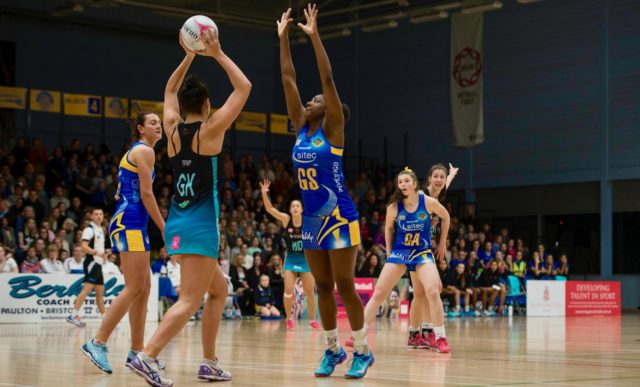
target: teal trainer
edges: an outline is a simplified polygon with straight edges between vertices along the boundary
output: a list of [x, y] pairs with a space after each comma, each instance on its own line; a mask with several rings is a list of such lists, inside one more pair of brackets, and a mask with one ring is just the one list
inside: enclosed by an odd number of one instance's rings
[[346, 360], [347, 356], [344, 350], [340, 346], [340, 349], [337, 353], [330, 350], [326, 350], [322, 358], [321, 363], [319, 367], [314, 373], [316, 377], [329, 377], [333, 373], [336, 366], [337, 365], [342, 363]]
[[355, 352], [352, 361], [350, 369], [345, 373], [345, 378], [350, 379], [358, 379], [363, 378], [366, 374], [369, 367], [373, 366], [375, 359], [371, 351], [369, 351], [366, 355]]
[[[136, 357], [137, 353], [138, 352], [130, 351], [129, 351], [127, 355], [126, 361], [125, 365], [128, 365]], [[157, 364], [159, 369], [161, 370], [165, 370], [166, 366], [165, 362], [159, 359], [157, 359]]]
[[101, 370], [105, 372], [110, 374], [112, 373], [112, 369], [108, 361], [107, 356], [108, 351], [106, 345], [96, 345], [92, 339], [91, 339], [81, 346], [81, 350], [92, 362], [95, 365]]

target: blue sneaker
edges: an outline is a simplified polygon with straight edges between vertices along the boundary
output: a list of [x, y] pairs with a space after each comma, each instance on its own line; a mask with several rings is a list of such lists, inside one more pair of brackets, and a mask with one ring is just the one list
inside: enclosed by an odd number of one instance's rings
[[344, 350], [340, 346], [340, 351], [336, 353], [330, 350], [326, 350], [322, 358], [321, 363], [319, 367], [313, 374], [317, 377], [329, 377], [333, 373], [336, 366], [337, 365], [342, 363], [346, 360], [347, 356]]
[[96, 345], [93, 341], [93, 339], [91, 339], [81, 346], [81, 350], [92, 362], [95, 365], [101, 370], [109, 374], [112, 374], [112, 369], [108, 361], [107, 356], [107, 349], [106, 345]]
[[132, 370], [138, 375], [145, 379], [148, 384], [155, 387], [169, 387], [173, 386], [173, 381], [162, 376], [160, 371], [158, 368], [157, 362], [148, 363], [141, 359], [140, 355], [135, 356], [131, 362], [125, 365]]
[[350, 369], [346, 373], [344, 378], [351, 379], [359, 379], [363, 378], [366, 374], [369, 367], [373, 366], [375, 359], [371, 351], [370, 351], [365, 355], [355, 352], [352, 360]]
[[[138, 352], [130, 351], [129, 351], [127, 355], [127, 357], [125, 365], [126, 366], [136, 357], [137, 353]], [[159, 359], [157, 359], [156, 362], [160, 370], [165, 370], [166, 368], [166, 363]]]

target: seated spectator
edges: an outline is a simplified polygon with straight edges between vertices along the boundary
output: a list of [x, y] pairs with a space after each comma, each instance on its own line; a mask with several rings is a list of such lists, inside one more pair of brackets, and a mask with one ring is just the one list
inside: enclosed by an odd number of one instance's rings
[[557, 272], [556, 275], [565, 276], [568, 280], [569, 276], [569, 266], [567, 254], [562, 254], [560, 255], [559, 264], [557, 268]]
[[18, 266], [14, 258], [9, 255], [5, 249], [4, 246], [0, 245], [0, 273], [18, 273]]
[[[260, 276], [265, 273], [263, 266], [262, 256], [258, 251], [251, 257], [245, 256], [245, 263], [244, 267], [247, 271], [246, 277], [250, 288], [255, 289], [258, 285]], [[249, 260], [250, 265], [248, 270], [247, 267], [246, 260]]]
[[381, 272], [382, 268], [379, 263], [379, 259], [378, 255], [373, 253], [370, 250], [367, 254], [367, 260], [365, 264], [358, 277], [367, 278], [378, 278]]
[[4, 217], [4, 218], [0, 219], [0, 242], [2, 243], [6, 253], [10, 253], [14, 254], [17, 247], [17, 241], [15, 235], [14, 229], [10, 226], [8, 218]]
[[479, 283], [482, 293], [482, 301], [484, 309], [484, 315], [487, 316], [492, 317], [497, 315], [495, 308], [495, 301], [498, 296], [500, 297], [498, 313], [501, 313], [506, 299], [506, 287], [500, 283], [500, 273], [498, 269], [498, 264], [494, 259], [488, 264], [489, 268], [483, 271], [480, 276]]
[[555, 262], [554, 257], [550, 254], [548, 254], [544, 260], [544, 261], [541, 266], [541, 271], [543, 275], [543, 276], [550, 277], [555, 277], [556, 274], [557, 276], [557, 265]]
[[103, 263], [102, 268], [103, 276], [112, 275], [120, 275], [122, 274], [116, 262], [117, 260], [117, 255], [115, 254], [109, 254], [108, 258], [104, 264]]
[[523, 251], [517, 251], [516, 253], [515, 260], [512, 264], [512, 272], [514, 276], [518, 277], [522, 284], [524, 284], [524, 279], [527, 274], [527, 267], [526, 263], [523, 259]]
[[280, 314], [279, 310], [275, 306], [275, 304], [273, 292], [269, 284], [269, 276], [263, 273], [260, 277], [258, 286], [254, 290], [254, 300], [256, 312], [262, 317], [266, 317], [279, 318]]
[[454, 285], [458, 293], [458, 298], [456, 304], [456, 308], [451, 317], [457, 317], [461, 315], [460, 302], [461, 297], [464, 301], [464, 313], [468, 316], [471, 312], [471, 307], [477, 300], [477, 296], [473, 289], [473, 283], [471, 278], [467, 271], [464, 263], [460, 262], [455, 267]]
[[167, 275], [176, 291], [176, 293], [179, 297], [181, 285], [181, 277], [180, 264], [177, 260], [177, 255], [172, 255], [166, 263], [166, 267]]
[[25, 226], [23, 231], [18, 232], [18, 245], [19, 249], [23, 251], [27, 251], [28, 247], [34, 243], [37, 238], [37, 233], [36, 222], [35, 218], [30, 218], [25, 222]]
[[72, 256], [66, 259], [63, 264], [66, 272], [73, 274], [83, 274], [84, 272], [83, 264], [85, 257], [85, 255], [80, 244], [76, 244], [73, 249]]
[[494, 259], [495, 255], [493, 250], [493, 246], [491, 242], [487, 241], [484, 245], [484, 249], [480, 250], [477, 254], [478, 254], [478, 258], [482, 261], [483, 266], [486, 268], [491, 260]]
[[442, 285], [441, 298], [449, 298], [451, 304], [452, 299], [455, 303], [455, 308], [453, 308], [453, 311], [457, 311], [459, 317], [460, 305], [460, 291], [455, 287], [456, 280], [451, 270], [449, 270], [447, 261], [443, 259], [438, 261], [438, 270], [440, 278]]
[[513, 257], [511, 254], [507, 253], [506, 255], [505, 262], [506, 270], [510, 272], [513, 272]]
[[32, 246], [27, 248], [26, 257], [23, 261], [20, 266], [20, 273], [31, 273], [33, 274], [41, 272], [41, 267], [39, 259], [36, 253], [36, 248]]
[[168, 262], [169, 258], [166, 246], [163, 246], [160, 250], [158, 259], [153, 261], [151, 266], [151, 270], [153, 274], [155, 274], [160, 273], [163, 266], [166, 266], [167, 262]]
[[532, 254], [532, 260], [529, 264], [529, 274], [532, 278], [537, 280], [542, 279], [543, 275], [542, 266], [542, 264], [540, 260], [540, 255], [538, 251], [534, 251]]
[[256, 252], [260, 252], [258, 253], [262, 254], [262, 249], [260, 245], [260, 241], [258, 237], [257, 236], [253, 236], [250, 242], [250, 246], [247, 250], [248, 255], [254, 256], [252, 255]]
[[41, 268], [43, 273], [67, 273], [64, 267], [63, 263], [59, 258], [59, 248], [54, 244], [50, 244], [47, 248], [45, 254], [43, 258], [40, 262]]

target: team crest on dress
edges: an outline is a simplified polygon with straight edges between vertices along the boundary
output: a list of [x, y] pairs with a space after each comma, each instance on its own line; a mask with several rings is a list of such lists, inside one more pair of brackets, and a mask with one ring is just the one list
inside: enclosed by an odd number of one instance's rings
[[421, 220], [425, 220], [427, 216], [426, 213], [422, 212], [418, 215], [418, 218]]
[[324, 143], [324, 141], [320, 138], [315, 138], [312, 143], [315, 147], [319, 147], [323, 145]]

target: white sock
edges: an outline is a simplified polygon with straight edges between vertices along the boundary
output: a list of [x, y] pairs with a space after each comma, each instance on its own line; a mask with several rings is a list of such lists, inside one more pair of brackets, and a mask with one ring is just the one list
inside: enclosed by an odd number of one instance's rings
[[323, 332], [325, 339], [325, 349], [333, 351], [335, 353], [339, 352], [340, 348], [340, 346], [338, 340], [338, 332], [337, 327], [336, 329], [330, 330], [324, 330]]
[[436, 338], [446, 338], [446, 334], [444, 325], [440, 325], [442, 326], [436, 326], [434, 327], [434, 331], [436, 335]]
[[137, 356], [142, 360], [148, 364], [151, 365], [155, 363], [156, 359], [148, 356], [143, 352], [138, 352]]
[[79, 317], [79, 311], [74, 309], [71, 314], [71, 317], [74, 319], [78, 319]]
[[425, 336], [432, 331], [434, 327], [432, 323], [423, 322], [421, 325], [421, 331], [424, 337]]
[[467, 312], [470, 311], [470, 308], [467, 304], [464, 309], [466, 313]]
[[362, 354], [368, 354], [369, 352], [367, 340], [367, 325], [365, 324], [360, 330], [352, 332], [354, 339], [354, 348], [355, 352]]
[[209, 365], [211, 367], [216, 367], [218, 362], [218, 359], [213, 360], [205, 358], [202, 358], [204, 359], [200, 362]]

